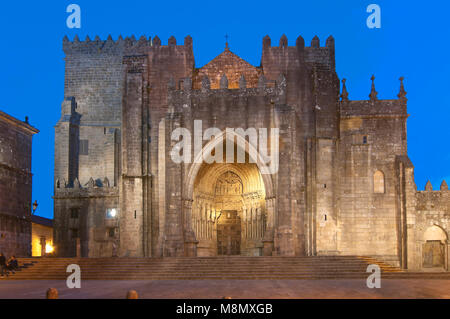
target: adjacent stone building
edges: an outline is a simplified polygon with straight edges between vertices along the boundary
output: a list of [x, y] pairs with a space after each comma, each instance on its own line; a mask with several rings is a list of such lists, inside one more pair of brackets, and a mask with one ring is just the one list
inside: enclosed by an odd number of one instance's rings
[[1, 111], [0, 112], [0, 252], [9, 257], [10, 255], [23, 256], [31, 256], [31, 225], [32, 179], [31, 166], [32, 144], [32, 136], [39, 131], [30, 125], [27, 120], [23, 122]]
[[[148, 257], [174, 256], [261, 255], [307, 256], [320, 255], [359, 255], [372, 256], [409, 269], [449, 267], [450, 194], [444, 182], [439, 192], [432, 191], [430, 185], [425, 192], [416, 192], [413, 167], [407, 155], [407, 100], [402, 77], [397, 100], [378, 99], [373, 76], [369, 100], [350, 101], [344, 80], [340, 81], [335, 70], [335, 43], [330, 36], [322, 47], [316, 36], [308, 47], [300, 36], [292, 47], [284, 35], [276, 46], [267, 35], [263, 40], [261, 66], [255, 67], [231, 52], [227, 45], [223, 53], [201, 68], [195, 66], [193, 43], [189, 35], [180, 46], [172, 36], [164, 46], [156, 36], [102, 41], [98, 37], [94, 40], [64, 39], [63, 48], [66, 55], [65, 94], [61, 117], [55, 128], [55, 231], [54, 238], [59, 256], [74, 256], [79, 251], [82, 256], [91, 257], [118, 255]], [[173, 135], [180, 127], [189, 130], [193, 145], [180, 151], [177, 139]], [[268, 153], [279, 155], [275, 170], [267, 171]], [[181, 162], [174, 160], [174, 152], [193, 160]], [[251, 132], [259, 132], [258, 141], [250, 138]], [[261, 141], [271, 150], [262, 154]], [[229, 133], [226, 128], [235, 128], [234, 133]]]
[[53, 253], [53, 220], [43, 217], [35, 215], [31, 215], [32, 227], [32, 239], [31, 237], [32, 255], [34, 257], [42, 257], [50, 255]]

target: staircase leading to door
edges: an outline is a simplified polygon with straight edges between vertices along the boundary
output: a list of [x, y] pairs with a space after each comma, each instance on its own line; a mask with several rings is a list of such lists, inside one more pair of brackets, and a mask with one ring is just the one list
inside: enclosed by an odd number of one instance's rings
[[222, 257], [191, 257], [169, 258], [20, 258], [18, 263], [30, 265], [8, 277], [9, 280], [66, 280], [70, 274], [65, 272], [69, 264], [78, 264], [81, 268], [81, 278], [85, 280], [201, 280], [210, 279], [239, 280], [250, 279], [261, 280], [265, 279], [276, 280], [286, 279], [290, 280], [303, 279], [366, 279], [370, 274], [366, 272], [368, 265], [375, 263], [379, 265], [382, 271], [382, 278], [425, 278], [450, 279], [450, 272], [431, 273], [415, 272], [406, 272], [384, 263], [376, 261], [369, 257], [347, 256], [286, 257], [259, 257], [226, 256]]

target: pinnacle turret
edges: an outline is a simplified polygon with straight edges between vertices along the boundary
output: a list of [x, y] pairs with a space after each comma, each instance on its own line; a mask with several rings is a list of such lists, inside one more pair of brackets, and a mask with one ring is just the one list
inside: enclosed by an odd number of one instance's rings
[[397, 95], [400, 100], [407, 100], [406, 97], [407, 92], [405, 90], [403, 80], [404, 82], [404, 77], [401, 77], [399, 78], [400, 82], [400, 90], [398, 95]]
[[373, 74], [371, 78], [372, 83], [371, 87], [371, 91], [369, 95], [371, 101], [375, 101], [379, 98], [377, 98], [378, 93], [375, 88], [375, 77]]
[[344, 79], [346, 78], [342, 79], [342, 92], [340, 96], [341, 97], [341, 101], [348, 101], [348, 94], [349, 96], [346, 86], [346, 79]]

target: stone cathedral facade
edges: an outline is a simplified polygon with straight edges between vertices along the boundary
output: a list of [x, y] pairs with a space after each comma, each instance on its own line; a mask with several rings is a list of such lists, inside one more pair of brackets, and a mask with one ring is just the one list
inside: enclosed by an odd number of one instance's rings
[[[450, 193], [444, 181], [437, 192], [428, 183], [425, 191], [417, 191], [414, 181], [414, 169], [407, 153], [407, 100], [402, 78], [397, 100], [378, 99], [373, 76], [369, 100], [350, 101], [344, 80], [340, 81], [335, 70], [335, 45], [332, 36], [322, 45], [316, 36], [308, 47], [300, 36], [292, 46], [284, 35], [275, 46], [267, 35], [263, 40], [261, 65], [256, 67], [241, 59], [228, 48], [203, 67], [196, 67], [192, 37], [187, 36], [181, 46], [172, 36], [164, 46], [156, 35], [152, 38], [86, 39], [62, 40], [65, 57], [65, 96], [61, 110], [61, 117], [55, 127], [55, 146], [54, 239], [58, 256], [109, 257], [215, 256], [222, 255], [272, 256], [354, 255], [372, 256], [407, 269], [449, 267]], [[217, 134], [211, 139], [194, 136], [203, 151], [210, 152], [219, 135], [244, 152], [245, 162], [210, 162], [194, 160], [190, 163], [177, 163], [170, 157], [177, 142], [170, 135], [179, 127], [194, 132], [195, 121], [201, 121], [203, 129], [214, 128], [223, 133], [227, 128], [278, 129], [277, 142], [271, 134], [267, 143], [279, 145], [278, 171], [268, 174], [262, 172], [261, 162], [253, 158], [254, 142], [241, 135]], [[199, 151], [192, 147], [192, 159], [198, 159]], [[244, 137], [244, 147], [235, 141]]]

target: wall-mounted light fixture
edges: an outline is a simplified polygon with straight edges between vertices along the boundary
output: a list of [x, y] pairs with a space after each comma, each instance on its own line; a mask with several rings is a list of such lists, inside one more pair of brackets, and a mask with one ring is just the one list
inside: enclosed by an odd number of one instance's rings
[[38, 205], [37, 201], [36, 199], [32, 205], [32, 214], [34, 214], [37, 209]]
[[219, 211], [217, 212], [216, 210], [215, 215], [213, 218], [212, 213], [211, 211], [210, 215], [210, 219], [212, 219], [213, 223], [214, 224], [215, 224], [217, 220], [221, 217], [222, 213], [223, 212]]
[[118, 210], [115, 208], [108, 208], [106, 212], [106, 218], [109, 219], [113, 219], [117, 217], [118, 215]]

